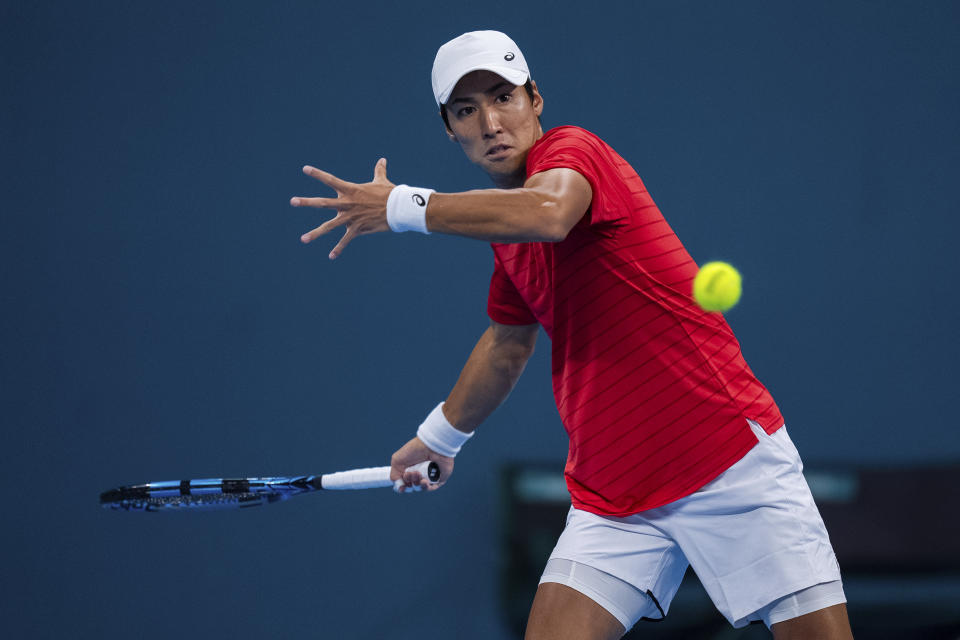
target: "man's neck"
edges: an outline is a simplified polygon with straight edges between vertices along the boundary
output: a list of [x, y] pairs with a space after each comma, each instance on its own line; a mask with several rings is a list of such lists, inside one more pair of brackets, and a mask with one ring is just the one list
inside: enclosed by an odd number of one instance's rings
[[526, 179], [525, 163], [522, 168], [511, 174], [488, 174], [497, 188], [504, 189], [512, 189], [522, 187]]

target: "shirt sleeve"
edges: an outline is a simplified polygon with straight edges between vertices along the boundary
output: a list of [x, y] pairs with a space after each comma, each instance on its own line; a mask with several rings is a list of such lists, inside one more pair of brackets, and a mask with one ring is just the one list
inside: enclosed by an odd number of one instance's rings
[[626, 223], [630, 213], [629, 193], [624, 193], [626, 186], [619, 173], [618, 160], [599, 138], [580, 128], [565, 126], [552, 130], [543, 141], [531, 150], [527, 160], [527, 176], [555, 168], [568, 168], [576, 171], [585, 177], [590, 184], [593, 192], [588, 218], [590, 226], [597, 229], [618, 227]]
[[537, 320], [507, 274], [498, 256], [495, 252], [495, 262], [494, 271], [491, 279], [487, 305], [489, 317], [496, 323], [507, 325], [524, 325], [537, 324]]

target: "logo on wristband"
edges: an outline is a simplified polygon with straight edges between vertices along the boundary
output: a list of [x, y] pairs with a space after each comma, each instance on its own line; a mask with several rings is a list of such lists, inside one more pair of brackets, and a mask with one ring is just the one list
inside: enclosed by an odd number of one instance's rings
[[419, 206], [422, 207], [426, 205], [426, 201], [419, 193], [414, 193], [412, 196], [414, 203]]

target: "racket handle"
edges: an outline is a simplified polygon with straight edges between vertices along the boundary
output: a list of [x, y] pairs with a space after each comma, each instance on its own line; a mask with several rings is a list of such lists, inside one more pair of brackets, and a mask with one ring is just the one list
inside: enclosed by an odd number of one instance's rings
[[[356, 469], [328, 474], [324, 474], [321, 478], [321, 488], [327, 490], [345, 490], [392, 487], [396, 485], [390, 479], [391, 466]], [[410, 471], [418, 471], [432, 482], [439, 482], [439, 467], [435, 462], [427, 461], [407, 469]], [[401, 486], [403, 480], [398, 480]]]
[[[407, 468], [406, 471], [416, 471], [420, 473], [423, 479], [427, 479], [432, 484], [439, 482], [440, 474], [439, 466], [436, 462], [430, 461], [425, 461], [414, 466]], [[419, 484], [407, 487], [401, 477], [393, 482], [393, 487], [396, 492], [400, 493], [406, 486], [406, 491], [417, 492], [422, 491], [422, 486]]]

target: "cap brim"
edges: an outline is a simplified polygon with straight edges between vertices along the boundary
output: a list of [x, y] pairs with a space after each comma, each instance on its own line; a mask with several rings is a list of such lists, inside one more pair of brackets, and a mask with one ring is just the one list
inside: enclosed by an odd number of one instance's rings
[[518, 86], [524, 84], [529, 78], [529, 74], [523, 70], [508, 67], [484, 64], [466, 68], [460, 74], [453, 82], [449, 84], [437, 98], [438, 104], [446, 104], [457, 84], [465, 75], [474, 71], [483, 70], [489, 71], [502, 77], [509, 82]]

